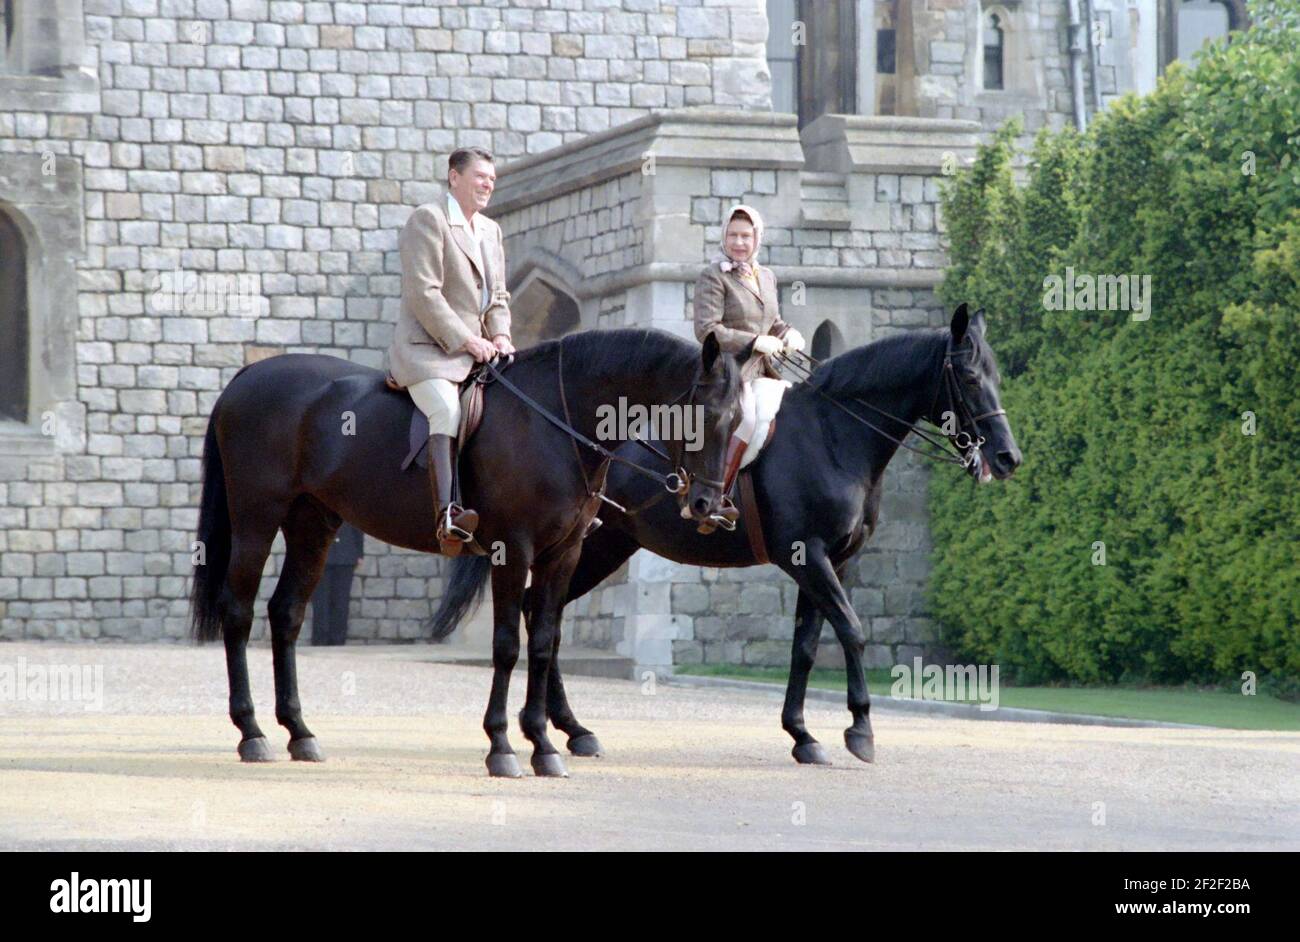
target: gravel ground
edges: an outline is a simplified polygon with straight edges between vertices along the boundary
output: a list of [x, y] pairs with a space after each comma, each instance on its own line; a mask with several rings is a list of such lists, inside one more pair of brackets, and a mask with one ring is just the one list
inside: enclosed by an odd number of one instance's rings
[[[234, 755], [238, 734], [227, 718], [224, 658], [220, 646], [0, 644], [0, 666], [71, 665], [102, 669], [102, 703], [14, 699], [0, 691], [0, 849], [1209, 849], [1300, 850], [1300, 736], [1291, 733], [1115, 728], [968, 721], [883, 713], [876, 717], [877, 759], [871, 766], [857, 762], [841, 746], [847, 711], [810, 703], [808, 725], [832, 753], [832, 768], [798, 767], [779, 724], [779, 700], [768, 694], [566, 677], [571, 703], [609, 751], [602, 759], [567, 758], [571, 779], [492, 780], [485, 775], [482, 719], [491, 671], [422, 661], [420, 648], [299, 649], [300, 686], [306, 717], [329, 757], [325, 763], [241, 764]], [[263, 728], [278, 752], [287, 736], [275, 723], [269, 648], [250, 651], [253, 690]], [[523, 674], [516, 673], [510, 712], [521, 706]], [[526, 770], [528, 746], [516, 729], [511, 733]]]

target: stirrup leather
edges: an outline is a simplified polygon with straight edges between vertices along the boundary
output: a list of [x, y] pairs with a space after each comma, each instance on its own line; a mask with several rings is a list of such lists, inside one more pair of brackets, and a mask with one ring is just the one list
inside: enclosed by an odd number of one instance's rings
[[728, 444], [728, 449], [725, 461], [724, 476], [722, 494], [725, 506], [729, 503], [734, 484], [739, 472], [742, 459], [750, 443], [734, 434]]

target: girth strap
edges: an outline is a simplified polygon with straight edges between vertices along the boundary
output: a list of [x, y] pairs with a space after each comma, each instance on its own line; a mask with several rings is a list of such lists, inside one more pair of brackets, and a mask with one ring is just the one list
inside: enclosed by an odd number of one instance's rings
[[759, 565], [770, 562], [766, 549], [764, 536], [751, 473], [747, 468], [737, 476], [741, 513], [751, 551]]

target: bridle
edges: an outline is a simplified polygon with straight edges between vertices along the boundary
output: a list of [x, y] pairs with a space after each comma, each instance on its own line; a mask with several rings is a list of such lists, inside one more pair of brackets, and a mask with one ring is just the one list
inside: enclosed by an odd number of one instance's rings
[[[993, 417], [1006, 415], [1006, 409], [1000, 408], [974, 415], [953, 363], [954, 357], [960, 354], [974, 355], [976, 349], [974, 339], [968, 336], [963, 350], [954, 350], [949, 336], [944, 362], [943, 381], [947, 387], [950, 410], [956, 414], [959, 424], [958, 429], [950, 439], [953, 445], [963, 456], [963, 468], [973, 464], [977, 465], [982, 459], [980, 450], [987, 440], [979, 433], [979, 422]], [[929, 414], [935, 415], [938, 396], [938, 390]]]
[[[720, 491], [724, 488], [724, 481], [707, 478], [699, 473], [689, 473], [683, 464], [685, 445], [683, 440], [676, 440], [671, 450], [672, 456], [666, 454], [652, 443], [641, 438], [634, 438], [633, 440], [665, 460], [672, 466], [678, 468], [678, 473], [685, 481], [685, 490], [689, 490], [692, 481], [696, 481]], [[690, 386], [671, 401], [668, 405], [675, 405], [689, 394], [692, 401], [695, 390], [707, 386], [704, 381], [697, 379]], [[739, 423], [740, 416], [738, 412], [732, 422], [732, 432]]]
[[[935, 416], [940, 394], [946, 390], [950, 409], [958, 419], [958, 428], [953, 434], [945, 433], [940, 437], [859, 397], [849, 397], [852, 402], [870, 409], [907, 429], [901, 437], [893, 435], [849, 408], [811, 383], [812, 375], [821, 362], [802, 352], [798, 352], [811, 366], [794, 359], [789, 352], [781, 351], [775, 355], [780, 363], [788, 368], [815, 393], [857, 421], [898, 445], [936, 462], [957, 464], [964, 469], [979, 469], [982, 459], [981, 448], [987, 441], [980, 433], [978, 422], [1007, 413], [1001, 408], [974, 415], [953, 364], [955, 357], [975, 353], [974, 339], [969, 337], [961, 349], [954, 349], [950, 335], [944, 354], [944, 363], [929, 413]], [[939, 452], [915, 447], [904, 441], [909, 434], [914, 434]], [[956, 453], [947, 451], [950, 444]]]
[[[564, 345], [562, 341], [557, 344], [557, 365], [558, 385], [564, 420], [557, 417], [507, 378], [497, 365], [498, 355], [479, 365], [481, 369], [475, 381], [485, 385], [498, 381], [526, 405], [568, 436], [572, 443], [588, 496], [595, 497], [620, 509], [625, 509], [604, 495], [604, 474], [596, 474], [601, 486], [593, 489], [579, 446], [584, 446], [602, 456], [602, 464], [616, 461], [661, 484], [669, 494], [682, 497], [688, 493], [693, 479], [721, 490], [722, 482], [691, 474], [682, 463], [682, 455], [686, 443], [678, 442], [672, 458], [650, 443], [638, 438], [632, 439], [666, 460], [675, 471], [664, 474], [623, 457], [589, 438], [573, 426], [565, 389], [563, 359]], [[674, 405], [706, 383], [697, 379], [668, 404]], [[514, 357], [512, 353], [506, 358], [505, 367], [513, 363]]]

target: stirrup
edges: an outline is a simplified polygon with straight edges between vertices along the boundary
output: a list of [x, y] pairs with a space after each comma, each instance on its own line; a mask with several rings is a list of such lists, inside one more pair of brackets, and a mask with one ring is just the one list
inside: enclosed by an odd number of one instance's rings
[[697, 527], [697, 533], [708, 534], [720, 527], [729, 532], [734, 532], [741, 513], [729, 496], [724, 495], [720, 511], [711, 515]]
[[470, 542], [474, 537], [474, 533], [459, 526], [454, 522], [454, 515], [465, 510], [454, 502], [447, 505], [442, 512], [437, 532], [437, 536], [440, 542]]

